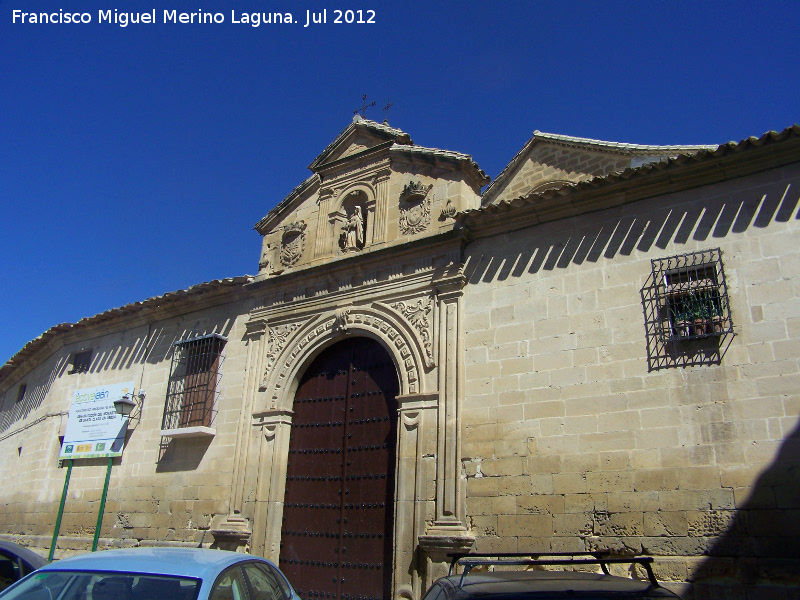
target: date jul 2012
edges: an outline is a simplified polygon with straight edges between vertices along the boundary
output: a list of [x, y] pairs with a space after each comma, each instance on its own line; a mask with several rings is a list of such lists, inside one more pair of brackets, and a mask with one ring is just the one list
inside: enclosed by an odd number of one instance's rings
[[[374, 10], [343, 10], [335, 9], [331, 11], [332, 15], [331, 23], [338, 24], [374, 24], [376, 14]], [[318, 12], [307, 10], [306, 19], [304, 27], [315, 24], [328, 24], [328, 8]]]

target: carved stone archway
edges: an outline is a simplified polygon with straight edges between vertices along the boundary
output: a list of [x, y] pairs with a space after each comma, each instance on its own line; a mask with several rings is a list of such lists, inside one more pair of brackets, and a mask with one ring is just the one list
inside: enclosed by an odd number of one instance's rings
[[[407, 597], [412, 589], [419, 591], [419, 578], [412, 580], [415, 567], [417, 538], [425, 529], [425, 501], [422, 494], [433, 500], [434, 490], [424, 490], [422, 480], [436, 475], [420, 470], [423, 454], [435, 451], [437, 393], [426, 390], [424, 373], [434, 367], [428, 334], [423, 335], [409, 317], [414, 315], [416, 306], [399, 302], [392, 306], [375, 302], [369, 305], [344, 307], [302, 320], [268, 327], [268, 348], [260, 395], [253, 412], [253, 425], [258, 432], [258, 469], [251, 551], [276, 560], [279, 554], [287, 458], [291, 428], [292, 405], [299, 380], [308, 365], [326, 348], [349, 336], [367, 337], [379, 341], [391, 357], [397, 369], [400, 393], [398, 397], [398, 427], [395, 477], [395, 544], [398, 549], [393, 562], [393, 598]], [[423, 445], [421, 431], [423, 424], [431, 431], [428, 443]]]
[[376, 302], [366, 306], [350, 306], [339, 308], [301, 322], [286, 323], [270, 328], [266, 369], [259, 389], [265, 392], [261, 406], [257, 406], [254, 413], [277, 408], [290, 409], [297, 378], [302, 367], [326, 346], [346, 335], [360, 335], [376, 339], [384, 345], [397, 366], [400, 382], [400, 396], [425, 393], [425, 378], [421, 375], [433, 367], [432, 354], [425, 335], [416, 329], [399, 310], [406, 306], [402, 303], [396, 303], [395, 307]]
[[299, 380], [308, 365], [322, 350], [349, 336], [370, 337], [382, 343], [395, 364], [399, 381], [394, 524], [395, 553], [393, 568], [392, 599], [418, 598], [446, 560], [445, 553], [470, 547], [473, 541], [464, 521], [464, 493], [460, 475], [460, 450], [458, 416], [463, 379], [459, 340], [463, 339], [459, 316], [462, 279], [439, 281], [434, 295], [423, 294], [392, 301], [344, 306], [319, 314], [277, 319], [271, 323], [267, 317], [262, 349], [261, 379], [253, 410], [253, 429], [260, 432], [250, 454], [259, 457], [258, 464], [251, 467], [255, 475], [254, 496], [255, 508], [251, 552], [278, 559], [293, 402]]

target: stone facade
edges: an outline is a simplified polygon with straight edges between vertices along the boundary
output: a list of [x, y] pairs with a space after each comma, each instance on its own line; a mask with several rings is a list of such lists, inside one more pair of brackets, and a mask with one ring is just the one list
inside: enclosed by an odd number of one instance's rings
[[[416, 599], [445, 567], [447, 552], [574, 552], [598, 549], [656, 556], [657, 575], [691, 597], [788, 597], [800, 558], [791, 548], [800, 510], [796, 488], [800, 329], [799, 129], [717, 148], [635, 146], [536, 133], [492, 185], [468, 155], [416, 146], [405, 132], [369, 121], [355, 121], [310, 164], [312, 175], [255, 225], [263, 240], [258, 275], [204, 284], [55, 328], [29, 344], [0, 369], [0, 527], [4, 536], [47, 551], [66, 474], [56, 460], [72, 393], [78, 389], [133, 380], [147, 395], [129, 426], [124, 456], [114, 460], [100, 546], [168, 544], [234, 548], [278, 559], [295, 396], [301, 376], [317, 355], [343, 339], [365, 337], [381, 342], [396, 367], [399, 386], [392, 538], [391, 597]], [[165, 431], [163, 417], [179, 342], [212, 333], [224, 338], [212, 424], [202, 431]], [[679, 269], [657, 271], [659, 260], [710, 259], [718, 308], [725, 315], [724, 327], [688, 336], [666, 312]], [[75, 461], [56, 556], [89, 548], [94, 529], [107, 459]], [[93, 356], [87, 372], [70, 373], [75, 354], [89, 349]]]

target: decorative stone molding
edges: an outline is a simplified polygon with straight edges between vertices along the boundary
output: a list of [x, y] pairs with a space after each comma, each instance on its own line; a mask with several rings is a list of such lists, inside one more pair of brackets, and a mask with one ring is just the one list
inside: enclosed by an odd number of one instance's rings
[[247, 338], [257, 338], [266, 333], [267, 327], [266, 320], [259, 318], [254, 319], [252, 318], [245, 323], [245, 332], [244, 336]]
[[347, 319], [352, 309], [348, 307], [346, 308], [338, 308], [334, 311], [336, 319], [336, 322], [334, 326], [334, 330], [341, 331], [347, 331], [348, 328]]
[[462, 528], [454, 528], [450, 531], [442, 530], [433, 532], [429, 529], [426, 534], [418, 537], [419, 546], [423, 553], [425, 561], [425, 580], [424, 589], [428, 588], [439, 577], [447, 575], [450, 561], [448, 554], [455, 553], [469, 553], [475, 543], [475, 538]]
[[408, 202], [417, 202], [425, 198], [432, 187], [432, 184], [425, 186], [420, 181], [416, 182], [411, 182], [404, 186], [403, 190], [400, 195], [400, 200]]
[[285, 227], [281, 240], [280, 262], [283, 266], [288, 267], [297, 264], [302, 256], [305, 248], [306, 238], [306, 224], [302, 221], [289, 224]]
[[371, 181], [372, 185], [376, 186], [380, 183], [389, 180], [392, 172], [390, 169], [383, 169], [373, 174]]
[[433, 306], [433, 302], [432, 297], [428, 296], [417, 300], [416, 305], [412, 303], [408, 305], [404, 302], [397, 302], [391, 306], [405, 317], [409, 322], [418, 332], [422, 340], [422, 344], [429, 359], [433, 360], [431, 333], [431, 325], [428, 317], [432, 310]]
[[220, 549], [234, 551], [244, 551], [250, 538], [252, 531], [248, 520], [238, 515], [228, 515], [221, 521], [213, 524], [210, 532], [213, 536], [215, 541], [214, 546]]
[[448, 199], [445, 207], [441, 210], [440, 219], [443, 221], [449, 219], [454, 219], [457, 213], [457, 210], [450, 199]]
[[265, 409], [276, 409], [282, 402], [291, 403], [290, 389], [304, 363], [321, 348], [342, 336], [360, 333], [381, 341], [393, 357], [399, 373], [402, 394], [422, 392], [421, 373], [433, 366], [433, 360], [427, 354], [420, 336], [407, 320], [389, 306], [377, 302], [369, 306], [357, 306], [335, 309], [300, 324], [284, 325], [270, 329], [270, 348], [267, 358], [267, 367], [261, 389], [266, 391], [269, 404]]
[[381, 171], [386, 171], [389, 166], [389, 161], [383, 158], [363, 163], [357, 163], [351, 168], [347, 168], [337, 169], [337, 173], [328, 180], [338, 185], [343, 182], [355, 179], [362, 179], [365, 173], [372, 177], [372, 172], [378, 171], [379, 176]]
[[285, 346], [288, 338], [300, 325], [299, 323], [289, 323], [291, 324], [280, 325], [269, 329], [269, 336], [268, 349], [266, 355], [266, 361], [262, 383], [260, 387], [263, 389], [266, 385], [270, 373], [276, 361], [277, 357]]
[[270, 264], [270, 256], [272, 252], [272, 248], [271, 244], [265, 243], [263, 247], [261, 256], [258, 263], [259, 271], [263, 271], [269, 268]]

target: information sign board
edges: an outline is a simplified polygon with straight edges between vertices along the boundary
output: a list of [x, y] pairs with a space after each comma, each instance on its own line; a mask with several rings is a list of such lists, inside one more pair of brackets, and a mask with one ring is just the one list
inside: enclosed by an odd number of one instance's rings
[[107, 385], [75, 391], [73, 397], [59, 459], [99, 458], [121, 456], [127, 429], [127, 419], [116, 413], [113, 403], [126, 394], [132, 395], [134, 390], [134, 381], [124, 383]]

